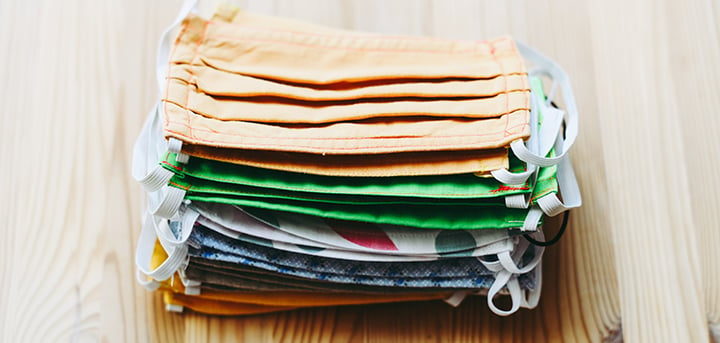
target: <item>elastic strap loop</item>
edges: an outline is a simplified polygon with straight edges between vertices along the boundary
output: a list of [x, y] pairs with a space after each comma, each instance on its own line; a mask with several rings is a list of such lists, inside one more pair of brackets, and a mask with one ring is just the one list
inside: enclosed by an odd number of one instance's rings
[[161, 243], [166, 248], [173, 248], [181, 246], [185, 244], [191, 233], [195, 222], [199, 215], [196, 211], [187, 207], [183, 207], [181, 210], [180, 220], [173, 223], [177, 223], [178, 233], [173, 232], [170, 226], [171, 225], [170, 221], [166, 219], [162, 219], [158, 222], [154, 221], [152, 222], [157, 236]]
[[530, 208], [521, 228], [520, 227], [521, 231], [537, 231], [538, 226], [543, 214], [543, 212], [538, 205], [534, 205], [530, 207]]
[[148, 115], [142, 130], [133, 147], [133, 153], [131, 173], [134, 179], [148, 192], [152, 192], [156, 191], [168, 183], [173, 174], [172, 172], [160, 166], [158, 162], [167, 148], [166, 144], [164, 139], [160, 138], [162, 129], [160, 126], [159, 113], [159, 105], [156, 105]]
[[511, 146], [513, 153], [520, 159], [528, 163], [541, 166], [550, 166], [558, 163], [566, 157], [568, 152], [574, 143], [578, 133], [578, 112], [569, 78], [563, 69], [553, 61], [522, 43], [516, 41], [519, 52], [527, 59], [536, 64], [537, 72], [550, 76], [560, 87], [567, 112], [564, 147], [564, 151], [556, 151], [556, 157], [547, 157], [533, 153], [524, 144], [512, 142]]
[[182, 152], [182, 148], [183, 142], [177, 138], [171, 137], [168, 140], [168, 151], [176, 154], [175, 160], [179, 163], [188, 163], [189, 159], [189, 155]]
[[555, 236], [551, 239], [546, 241], [538, 241], [531, 237], [530, 234], [523, 234], [524, 238], [530, 243], [537, 246], [546, 247], [550, 246], [558, 242], [566, 230], [568, 222], [570, 211], [565, 212], [562, 223], [558, 231]]
[[527, 180], [536, 170], [529, 165], [528, 166], [528, 170], [521, 172], [513, 173], [504, 168], [491, 171], [491, 175], [499, 182], [508, 185], [523, 185]]
[[528, 296], [523, 299], [521, 306], [525, 308], [532, 309], [538, 305], [542, 289], [542, 263], [537, 265], [534, 271], [535, 277], [535, 285], [534, 289], [524, 292]]
[[[511, 257], [510, 253], [506, 252], [497, 255], [500, 265], [502, 265], [503, 269], [515, 274], [523, 274], [532, 271], [541, 261], [542, 256], [544, 252], [544, 247], [536, 247], [535, 254], [533, 258], [528, 264], [521, 268], [516, 265], [515, 260], [520, 260], [527, 249], [529, 244], [526, 240], [522, 240], [520, 246], [515, 250], [519, 252]], [[538, 231], [532, 234], [536, 235], [542, 239], [544, 239], [542, 231]]]
[[149, 291], [155, 291], [160, 287], [160, 283], [151, 278], [149, 278], [138, 268], [136, 268], [136, 279], [137, 281], [141, 286]]
[[170, 186], [164, 186], [161, 190], [162, 195], [160, 200], [156, 207], [151, 210], [152, 214], [165, 218], [173, 218], [177, 214], [185, 196], [186, 191], [182, 189]]
[[[541, 156], [547, 156], [560, 133], [564, 116], [564, 112], [551, 106], [546, 105], [543, 89], [531, 89], [530, 105], [531, 104], [530, 118], [531, 136], [526, 143], [521, 139], [511, 142], [511, 148], [514, 146], [522, 146], [522, 148]], [[510, 185], [524, 184], [533, 173], [537, 173], [539, 164], [525, 161], [527, 164], [526, 171], [515, 173], [510, 172], [506, 169], [501, 169], [490, 172], [498, 181]], [[542, 115], [542, 124], [540, 124], [540, 115]], [[533, 83], [533, 87], [540, 87], [535, 85]]]
[[[502, 316], [507, 316], [513, 314], [519, 309], [522, 302], [522, 292], [516, 278], [512, 277], [512, 274], [506, 271], [500, 271], [495, 275], [495, 279], [488, 292], [487, 299], [487, 303], [490, 310], [497, 315]], [[494, 298], [507, 284], [511, 299], [511, 308], [508, 310], [503, 310], [497, 307], [494, 302]]]
[[554, 216], [570, 209], [579, 207], [582, 203], [582, 200], [577, 180], [571, 163], [569, 158], [562, 161], [557, 168], [557, 177], [559, 190], [562, 195], [563, 201], [561, 201], [555, 193], [550, 193], [538, 199], [536, 204], [549, 216]]
[[154, 269], [150, 265], [157, 237], [153, 228], [155, 217], [148, 213], [145, 219], [138, 243], [136, 252], [135, 261], [138, 272], [138, 281], [144, 286], [152, 290], [157, 288], [155, 283], [147, 281], [146, 277], [150, 277], [153, 281], [163, 281], [172, 277], [186, 259], [188, 250], [187, 246], [182, 246], [166, 249], [167, 259]]
[[506, 207], [511, 208], [523, 209], [528, 208], [530, 200], [531, 193], [524, 194], [516, 194], [505, 196], [505, 201]]
[[170, 180], [175, 174], [169, 170], [157, 165], [150, 172], [146, 177], [139, 181], [144, 188], [148, 192], [152, 192], [157, 190], [168, 184]]

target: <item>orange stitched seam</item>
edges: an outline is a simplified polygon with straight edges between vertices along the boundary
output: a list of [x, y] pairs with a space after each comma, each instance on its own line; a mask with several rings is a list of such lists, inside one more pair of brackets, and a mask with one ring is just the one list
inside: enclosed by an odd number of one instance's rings
[[174, 169], [180, 172], [182, 172], [186, 174], [188, 174], [187, 172], [183, 170], [183, 168], [172, 164], [167, 161], [167, 157], [166, 156], [166, 160], [162, 161], [161, 162], [161, 163]]
[[[341, 148], [343, 147], [335, 147], [325, 150], [332, 151], [368, 150], [381, 149], [415, 148], [427, 148], [428, 145], [392, 145], [390, 146], [381, 146], [359, 147]], [[297, 148], [320, 149], [317, 146], [295, 145], [271, 143], [246, 143], [245, 147], [250, 149], [264, 147], [282, 147]], [[505, 139], [499, 142], [493, 142], [493, 145], [488, 145], [491, 143], [483, 142], [481, 143], [487, 143], [481, 146], [488, 148], [495, 147], [499, 144], [503, 146], [510, 143], [512, 135], [510, 139]], [[208, 143], [235, 143], [231, 141], [224, 141], [210, 140], [198, 138], [194, 138], [195, 142]], [[439, 144], [429, 145], [431, 147], [441, 148], [446, 147], [454, 148], [458, 145], [457, 144]], [[174, 130], [166, 130], [167, 132], [175, 134], [185, 138], [189, 138], [185, 135]]]
[[[419, 137], [402, 137], [398, 138], [376, 137], [273, 137], [272, 140], [289, 140], [332, 141], [355, 140], [360, 141], [371, 140], [398, 140], [437, 139], [460, 138], [467, 138], [491, 136], [496, 136], [504, 133], [498, 130], [498, 132], [474, 134], [463, 135], [443, 136]], [[270, 138], [266, 136], [235, 135], [237, 134], [219, 132], [207, 129], [195, 128], [196, 131], [211, 133], [216, 135], [249, 138]], [[528, 122], [512, 126], [508, 129], [517, 129], [518, 132], [513, 132], [513, 134], [521, 134], [525, 126], [529, 126]], [[186, 125], [185, 123], [181, 122], [171, 121], [170, 124]], [[213, 141], [204, 139], [204, 141]]]
[[184, 186], [179, 184], [172, 181], [169, 181], [169, 184], [181, 189], [185, 190], [186, 191], [190, 191], [191, 186]]

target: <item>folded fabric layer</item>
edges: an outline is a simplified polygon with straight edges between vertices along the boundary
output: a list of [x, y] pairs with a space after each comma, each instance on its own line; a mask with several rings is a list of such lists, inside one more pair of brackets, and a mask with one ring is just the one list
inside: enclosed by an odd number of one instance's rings
[[260, 236], [249, 235], [228, 229], [216, 223], [203, 218], [199, 218], [199, 223], [205, 227], [230, 238], [245, 242], [259, 244], [272, 247], [279, 250], [340, 259], [362, 261], [402, 262], [434, 260], [443, 257], [468, 256], [481, 256], [492, 253], [505, 245], [495, 242], [476, 247], [470, 248], [465, 250], [451, 251], [440, 253], [434, 253], [422, 254], [415, 252], [404, 254], [397, 251], [382, 251], [378, 250], [372, 251], [361, 251], [357, 249], [345, 249], [338, 247], [330, 246], [320, 243], [312, 241], [307, 244], [290, 243], [277, 240], [273, 240]]
[[351, 82], [345, 81], [324, 85], [285, 82], [221, 71], [199, 63], [199, 65], [171, 65], [170, 73], [177, 82], [189, 83], [196, 87], [198, 93], [220, 97], [236, 97], [251, 101], [265, 98], [313, 101], [341, 101], [367, 99], [402, 98], [422, 99], [427, 98], [474, 98], [494, 96], [505, 90], [528, 91], [527, 78], [525, 74], [514, 74], [487, 79], [479, 79], [452, 77], [437, 79], [429, 79], [412, 78]]
[[[385, 294], [408, 293], [408, 289], [404, 287], [383, 286], [337, 283], [262, 272], [256, 272], [248, 268], [239, 268], [229, 263], [224, 263], [217, 261], [198, 258], [192, 258], [183, 273], [189, 282], [200, 283], [200, 294], [204, 288], [226, 291], [250, 290], [257, 291], [263, 290], [272, 291], [282, 290], [289, 291], [344, 292], [352, 292], [364, 294]], [[521, 274], [518, 278], [523, 289], [535, 289], [534, 273]], [[455, 291], [466, 290], [463, 288], [456, 289], [451, 288], [426, 287], [412, 289], [412, 293], [431, 292]], [[484, 276], [490, 285], [492, 281], [491, 275]]]
[[525, 73], [524, 63], [511, 39], [506, 37], [490, 41], [472, 41], [448, 40], [407, 36], [393, 36], [338, 30], [320, 26], [299, 24], [291, 29], [280, 27], [274, 19], [235, 11], [227, 8], [219, 8], [212, 19], [208, 20], [191, 14], [183, 21], [183, 28], [174, 46], [175, 51], [170, 59], [173, 64], [201, 61], [217, 69], [274, 80], [313, 84], [325, 84], [351, 81], [381, 80], [403, 78], [438, 78], [457, 77], [486, 78], [515, 73]]
[[[529, 88], [523, 62], [512, 40], [506, 38], [488, 42], [426, 40], [413, 37], [390, 37], [366, 34], [349, 36], [347, 32], [306, 27], [306, 31], [289, 30], [274, 26], [272, 19], [260, 26], [246, 25], [241, 21], [227, 22], [237, 14], [222, 8], [212, 21], [190, 15], [184, 22], [170, 58], [169, 75], [164, 98], [165, 134], [188, 143], [216, 147], [329, 154], [368, 154], [446, 150], [489, 149], [505, 147], [515, 139], [528, 139]], [[469, 97], [466, 90], [452, 95], [446, 85], [444, 95], [390, 90], [390, 94], [403, 92], [408, 95], [394, 97], [364, 98], [373, 93], [375, 85], [382, 84], [384, 88], [435, 89], [425, 85], [430, 80], [448, 80], [457, 83], [467, 80], [487, 86]], [[229, 94], [250, 94], [237, 88], [253, 78], [260, 78], [263, 85], [272, 87], [276, 92], [259, 96], [233, 96]], [[337, 100], [315, 100], [311, 93], [327, 94], [328, 90], [299, 85], [325, 85], [338, 83], [331, 92]], [[226, 87], [213, 96], [200, 90], [200, 83]], [[257, 92], [251, 83], [249, 92]], [[243, 81], [236, 83], [239, 74]], [[377, 81], [369, 84], [358, 81]]]
[[[186, 176], [219, 183], [286, 191], [290, 192], [313, 193], [328, 195], [352, 195], [368, 197], [407, 197], [406, 201], [413, 201], [413, 198], [444, 199], [474, 199], [495, 198], [518, 193], [530, 193], [530, 184], [509, 187], [492, 178], [483, 178], [473, 174], [465, 174], [434, 176], [396, 177], [336, 177], [322, 176], [304, 173], [286, 172], [246, 166], [200, 158], [193, 158], [187, 163], [176, 162], [176, 154], [169, 153], [160, 163], [167, 169], [178, 175], [177, 182], [182, 184]], [[523, 171], [523, 165], [513, 158], [511, 171]], [[554, 169], [548, 167], [543, 175], [538, 178], [552, 178]]]
[[198, 222], [204, 225], [211, 222], [232, 231], [266, 239], [299, 245], [382, 254], [409, 255], [459, 256], [463, 254], [469, 256], [478, 256], [483, 253], [483, 247], [510, 237], [513, 233], [507, 230], [419, 230], [415, 227], [370, 224], [350, 221], [328, 220], [319, 217], [272, 211], [253, 211], [252, 215], [238, 207], [215, 203], [196, 202], [191, 206], [201, 214]]
[[[349, 261], [281, 251], [248, 243], [237, 244], [228, 238], [201, 227], [194, 230], [190, 238], [191, 246], [189, 256], [232, 263], [245, 270], [263, 270], [303, 278], [333, 282], [382, 286], [415, 287], [481, 288], [490, 287], [493, 279], [481, 280], [477, 277], [484, 275], [494, 275], [476, 258], [462, 257], [423, 262], [404, 262], [390, 263]], [[531, 248], [517, 257], [528, 261], [534, 259], [534, 249]], [[514, 244], [510, 244], [504, 251], [511, 251]]]
[[312, 202], [275, 198], [272, 202], [264, 201], [261, 196], [242, 196], [207, 193], [189, 191], [185, 194], [185, 198], [192, 201], [214, 202], [240, 206], [245, 208], [252, 213], [252, 209], [259, 209], [290, 212], [317, 216], [325, 218], [381, 224], [402, 225], [433, 229], [505, 229], [522, 227], [528, 214], [528, 209], [517, 209], [498, 206], [468, 205], [459, 205], [445, 206], [429, 204], [418, 205], [414, 204], [381, 204], [369, 205], [335, 204], [319, 202]]
[[472, 173], [487, 177], [491, 171], [509, 167], [508, 152], [505, 148], [498, 149], [414, 152], [377, 154], [360, 159], [355, 155], [328, 155], [305, 153], [294, 153], [275, 151], [219, 148], [196, 144], [182, 144], [182, 152], [195, 157], [275, 170], [331, 176], [374, 177], [441, 175]]
[[195, 88], [186, 81], [173, 78], [168, 84], [168, 93], [172, 95], [166, 101], [186, 110], [203, 116], [221, 120], [240, 120], [252, 122], [287, 124], [291, 125], [304, 124], [323, 124], [384, 118], [384, 122], [398, 122], [407, 117], [419, 116], [445, 118], [492, 118], [519, 111], [526, 112], [529, 108], [526, 89], [509, 92], [498, 90], [495, 94], [477, 98], [453, 96], [436, 97], [425, 99], [409, 96], [390, 98], [375, 98], [358, 101], [339, 100], [329, 101], [285, 99], [277, 96], [266, 95], [253, 97], [212, 96], [204, 93], [191, 91]]
[[379, 154], [424, 151], [492, 149], [507, 147], [512, 141], [529, 138], [528, 111], [517, 111], [495, 118], [475, 120], [441, 119], [417, 121], [394, 120], [382, 122], [375, 121], [341, 122], [318, 126], [282, 126], [243, 121], [225, 121], [203, 117], [193, 113], [173, 103], [165, 102], [164, 110], [166, 117], [165, 128], [166, 136], [177, 138], [186, 143], [228, 148], [255, 150], [268, 150], [292, 152], [324, 154]]

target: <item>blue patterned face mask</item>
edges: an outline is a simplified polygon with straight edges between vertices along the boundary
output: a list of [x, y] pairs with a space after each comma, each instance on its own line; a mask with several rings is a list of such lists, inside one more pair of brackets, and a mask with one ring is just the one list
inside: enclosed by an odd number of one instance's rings
[[502, 280], [506, 285], [510, 282], [517, 283], [518, 291], [528, 291], [537, 287], [533, 279], [538, 276], [532, 272], [537, 263], [541, 249], [529, 246], [526, 241], [516, 238], [518, 250], [508, 256], [511, 260], [510, 265], [518, 270], [508, 271], [503, 267], [503, 255], [482, 259], [467, 257], [450, 258], [425, 262], [394, 262], [386, 263], [349, 261], [289, 252], [284, 252], [268, 247], [245, 242], [241, 243], [199, 225], [191, 234], [189, 255], [190, 259], [187, 269], [193, 277], [202, 277], [203, 265], [212, 269], [224, 269], [226, 275], [236, 276], [241, 279], [223, 278], [226, 282], [230, 280], [233, 286], [243, 287], [242, 276], [261, 275], [264, 281], [270, 275], [289, 286], [298, 278], [308, 282], [338, 285], [343, 289], [359, 286], [394, 287], [408, 290], [419, 289], [489, 290], [494, 287], [498, 288], [496, 276], [500, 266], [502, 277], [509, 276], [508, 280]]

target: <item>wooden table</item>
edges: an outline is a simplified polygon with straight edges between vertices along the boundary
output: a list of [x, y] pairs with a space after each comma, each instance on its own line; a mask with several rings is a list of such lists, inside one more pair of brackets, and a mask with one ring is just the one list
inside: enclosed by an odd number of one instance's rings
[[181, 1], [49, 1], [0, 1], [0, 162], [3, 199], [0, 208], [0, 342], [222, 342], [243, 340], [249, 342], [470, 342], [619, 341], [624, 337], [629, 342], [705, 342], [711, 329], [720, 337], [720, 215], [718, 171], [720, 167], [720, 39], [720, 2], [709, 0], [687, 1], [446, 1], [412, 0], [240, 1], [235, 3], [251, 11], [292, 17], [338, 27], [387, 33], [432, 35], [451, 38], [482, 39], [508, 33], [556, 59], [570, 74], [581, 113], [581, 135], [571, 154], [584, 198], [583, 208], [572, 212], [569, 231], [560, 244], [548, 250], [544, 263], [544, 288], [540, 308], [501, 319], [488, 311], [483, 298], [470, 299], [456, 309], [439, 302], [326, 308], [235, 318], [166, 313], [159, 297], [142, 289], [134, 281], [134, 248], [140, 225], [142, 191], [129, 175], [131, 146], [158, 93], [154, 80], [154, 60], [159, 34], [173, 19]]

